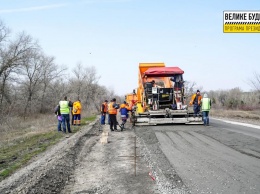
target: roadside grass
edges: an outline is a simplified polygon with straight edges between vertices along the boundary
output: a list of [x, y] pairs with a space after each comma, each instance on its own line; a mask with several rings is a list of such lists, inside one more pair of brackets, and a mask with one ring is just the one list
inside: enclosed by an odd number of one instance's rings
[[26, 163], [34, 156], [46, 150], [46, 148], [58, 142], [63, 136], [61, 133], [57, 133], [56, 131], [48, 131], [50, 132], [41, 133], [32, 135], [15, 142], [9, 146], [3, 147], [0, 151], [0, 180], [1, 180], [8, 176], [16, 170]]
[[93, 115], [88, 117], [82, 118], [81, 123], [83, 123], [84, 126], [84, 124], [87, 125], [89, 123], [94, 121], [97, 117], [96, 115]]
[[[31, 120], [31, 124], [27, 123], [27, 125], [23, 124], [18, 128], [14, 128], [16, 127], [16, 123], [9, 124], [8, 130], [6, 130], [6, 126], [1, 126], [1, 128], [5, 128], [5, 130], [1, 130], [0, 156], [0, 181], [4, 179], [13, 173], [27, 163], [31, 159], [38, 154], [43, 152], [49, 147], [55, 144], [65, 137], [63, 133], [58, 133], [56, 123], [57, 125], [57, 120], [52, 116], [46, 116], [45, 114], [45, 118], [39, 118], [32, 121]], [[82, 126], [85, 126], [96, 119], [96, 115], [84, 117], [81, 120], [81, 126], [76, 126], [72, 128], [73, 134], [80, 130]], [[24, 127], [26, 128], [21, 128], [21, 126]]]
[[257, 124], [259, 123], [260, 125], [260, 110], [245, 111], [241, 110], [233, 110], [215, 109], [211, 109], [210, 114], [210, 116], [223, 118], [234, 119], [243, 122], [243, 121], [248, 122], [246, 121], [251, 121], [251, 123]]

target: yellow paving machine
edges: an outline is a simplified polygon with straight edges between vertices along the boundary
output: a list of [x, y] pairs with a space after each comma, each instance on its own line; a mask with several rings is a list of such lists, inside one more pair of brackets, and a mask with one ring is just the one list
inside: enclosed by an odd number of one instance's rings
[[147, 125], [168, 124], [172, 123], [195, 124], [203, 124], [201, 115], [194, 117], [193, 108], [186, 104], [186, 98], [184, 88], [184, 82], [183, 77], [184, 71], [178, 67], [166, 67], [164, 63], [139, 63], [138, 84], [138, 88], [131, 93], [126, 95], [126, 100], [129, 104], [132, 109], [131, 119], [134, 125]]

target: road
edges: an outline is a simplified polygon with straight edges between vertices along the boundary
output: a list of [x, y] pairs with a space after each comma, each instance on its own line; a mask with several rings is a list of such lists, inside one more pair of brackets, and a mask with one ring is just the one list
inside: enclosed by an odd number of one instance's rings
[[211, 119], [211, 126], [191, 125], [180, 125], [156, 126], [150, 127], [158, 140], [160, 148], [178, 175], [182, 180], [183, 184], [187, 187], [186, 193], [232, 193], [237, 194], [241, 193], [252, 194], [260, 193], [260, 129], [247, 126], [238, 125]]
[[254, 137], [260, 139], [260, 126], [250, 124], [242, 123], [231, 121], [222, 121], [219, 119], [211, 119], [211, 126], [212, 126], [228, 130], [229, 131], [240, 133], [241, 133], [248, 136]]

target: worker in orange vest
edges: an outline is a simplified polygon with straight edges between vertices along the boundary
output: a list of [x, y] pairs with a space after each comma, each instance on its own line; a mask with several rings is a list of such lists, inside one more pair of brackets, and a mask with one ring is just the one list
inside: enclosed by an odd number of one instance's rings
[[105, 125], [106, 114], [108, 110], [108, 106], [107, 102], [109, 101], [105, 100], [101, 105], [100, 112], [101, 110], [101, 125]]
[[80, 126], [81, 124], [81, 102], [82, 101], [78, 100], [74, 102], [73, 105], [73, 109], [72, 109], [74, 120], [73, 122], [75, 122], [72, 124]]
[[128, 116], [128, 111], [132, 110], [131, 109], [126, 101], [124, 101], [120, 106], [119, 111], [121, 115], [122, 123], [118, 126], [122, 129], [120, 130], [123, 131], [125, 123], [127, 122]]
[[198, 89], [196, 93], [192, 95], [191, 100], [189, 104], [192, 105], [193, 105], [194, 115], [194, 117], [199, 116], [200, 108], [202, 96], [201, 97], [200, 92]]
[[117, 123], [118, 123], [116, 118], [117, 112], [117, 108], [118, 110], [119, 106], [120, 105], [116, 104], [116, 100], [114, 97], [111, 102], [108, 105], [108, 110], [110, 121], [110, 130], [112, 131], [117, 130]]

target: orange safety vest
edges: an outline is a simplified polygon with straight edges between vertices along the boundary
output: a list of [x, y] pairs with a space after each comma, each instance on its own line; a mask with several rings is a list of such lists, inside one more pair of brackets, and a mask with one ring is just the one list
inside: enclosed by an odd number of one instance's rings
[[73, 103], [73, 112], [72, 110], [73, 115], [76, 114], [81, 114], [81, 103], [78, 101], [77, 101]]
[[132, 109], [132, 107], [130, 106], [125, 107], [127, 108], [127, 110], [131, 111]]
[[117, 112], [117, 109], [114, 108], [113, 105], [115, 103], [111, 102], [108, 104], [108, 113], [111, 114], [115, 114], [116, 116]]
[[[108, 111], [108, 107], [107, 103], [103, 102], [105, 103], [102, 103], [100, 110], [102, 112], [106, 113]], [[104, 110], [102, 109], [102, 105], [104, 105]]]
[[[192, 105], [193, 104], [197, 94], [193, 94], [191, 98], [190, 105]], [[200, 105], [202, 97], [200, 94], [198, 97], [198, 105]]]
[[122, 108], [126, 108], [126, 104], [121, 104], [120, 106], [120, 110]]
[[129, 105], [125, 104], [121, 104], [120, 106], [120, 110], [122, 108], [126, 108], [127, 110], [131, 110], [131, 107]]

